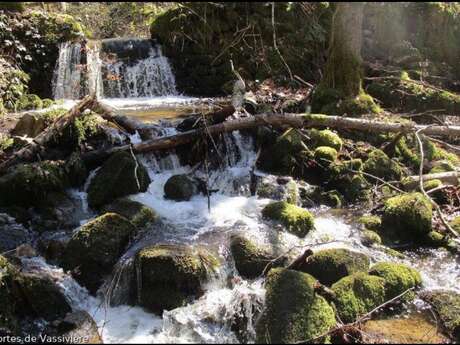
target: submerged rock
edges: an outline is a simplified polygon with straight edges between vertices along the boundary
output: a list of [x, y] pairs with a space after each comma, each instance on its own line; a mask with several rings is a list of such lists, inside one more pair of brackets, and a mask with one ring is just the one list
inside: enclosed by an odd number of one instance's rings
[[171, 199], [177, 201], [188, 201], [194, 195], [198, 194], [199, 190], [199, 185], [197, 181], [185, 174], [175, 175], [168, 179], [164, 187], [165, 199]]
[[203, 291], [203, 283], [209, 279], [212, 272], [216, 269], [219, 264], [216, 258], [205, 250], [183, 245], [164, 244], [147, 247], [139, 251], [136, 256], [137, 283], [138, 299], [140, 305], [156, 313], [161, 315], [164, 310], [170, 310], [182, 306], [188, 301], [202, 295]]
[[456, 342], [460, 342], [460, 294], [453, 291], [448, 291], [436, 290], [434, 291], [429, 291], [422, 294], [421, 298], [430, 304], [438, 315], [441, 322], [452, 338]]
[[333, 284], [331, 288], [335, 295], [335, 305], [341, 320], [346, 323], [354, 322], [357, 318], [372, 310], [386, 301], [385, 284], [385, 280], [380, 277], [370, 275], [364, 272], [359, 272], [349, 276], [345, 277]]
[[[334, 310], [323, 297], [319, 295], [315, 292], [314, 287], [316, 280], [308, 274], [296, 271], [279, 268], [275, 268], [270, 271], [266, 280], [266, 299], [265, 308], [261, 317], [256, 324], [257, 343], [287, 343], [306, 342], [329, 331], [336, 323]], [[327, 342], [329, 337], [324, 337], [327, 339], [318, 339], [314, 342]]]
[[115, 213], [107, 213], [94, 219], [81, 227], [72, 237], [65, 250], [63, 258], [63, 267], [67, 270], [72, 270], [72, 274], [78, 282], [87, 288], [91, 293], [95, 293], [98, 288], [102, 284], [104, 275], [108, 274], [112, 268], [124, 251], [129, 242], [130, 238], [135, 234], [136, 230], [135, 226], [125, 218]]
[[382, 228], [385, 234], [393, 238], [402, 239], [417, 242], [426, 236], [431, 230], [432, 226], [431, 222], [432, 218], [432, 206], [429, 200], [420, 193], [413, 193], [409, 194], [405, 194], [388, 199], [385, 203], [382, 218]]
[[285, 176], [267, 175], [258, 177], [256, 188], [256, 194], [261, 198], [268, 198], [273, 200], [286, 201], [289, 203], [296, 205], [300, 202], [299, 187], [295, 180], [289, 176]]
[[338, 249], [329, 249], [321, 250], [308, 257], [305, 262], [301, 265], [300, 270], [303, 272], [310, 274], [319, 280], [322, 284], [331, 285], [344, 277], [360, 271], [366, 271], [369, 269], [370, 261], [366, 255], [358, 252], [351, 251], [347, 249], [340, 248]]
[[265, 248], [258, 247], [257, 244], [242, 235], [235, 235], [231, 237], [230, 249], [234, 259], [236, 268], [240, 275], [248, 279], [254, 279], [262, 275], [267, 267], [267, 271], [272, 267], [283, 266], [286, 260], [285, 256], [276, 260], [277, 256], [271, 251]]
[[[417, 270], [403, 264], [392, 263], [388, 262], [381, 262], [371, 267], [369, 274], [381, 277], [385, 280], [386, 299], [389, 300], [403, 293], [409, 289], [414, 289], [420, 286], [422, 282], [420, 274]], [[407, 302], [413, 299], [416, 294], [412, 291], [408, 292], [400, 300]]]
[[93, 208], [98, 208], [118, 198], [137, 193], [146, 191], [151, 181], [146, 169], [139, 161], [135, 160], [129, 152], [119, 152], [112, 155], [103, 165], [92, 180], [88, 189], [88, 203]]
[[300, 237], [305, 237], [309, 231], [313, 229], [314, 225], [314, 216], [307, 210], [284, 201], [279, 202], [274, 202], [267, 205], [262, 211], [263, 217], [281, 222], [286, 228], [290, 232]]
[[131, 200], [127, 198], [116, 199], [113, 203], [103, 207], [103, 212], [108, 213], [110, 212], [120, 214], [126, 218], [137, 227], [141, 228], [145, 226], [150, 223], [154, 223], [157, 219], [157, 215], [153, 209], [139, 202]]

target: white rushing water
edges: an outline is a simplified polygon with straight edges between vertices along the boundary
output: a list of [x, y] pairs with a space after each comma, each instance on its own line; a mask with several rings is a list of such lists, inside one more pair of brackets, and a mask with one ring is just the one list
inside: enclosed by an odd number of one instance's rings
[[82, 58], [82, 45], [78, 43], [65, 42], [60, 44], [59, 51], [59, 55], [53, 77], [53, 95], [54, 99], [79, 99], [82, 95], [81, 85], [83, 73]]

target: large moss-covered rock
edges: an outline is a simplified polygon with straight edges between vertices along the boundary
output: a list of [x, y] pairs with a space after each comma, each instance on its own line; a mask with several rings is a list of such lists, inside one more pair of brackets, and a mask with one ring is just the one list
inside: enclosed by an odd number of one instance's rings
[[361, 234], [361, 238], [362, 242], [365, 246], [369, 246], [378, 245], [382, 243], [382, 240], [379, 234], [373, 231], [369, 230], [364, 230]]
[[[296, 271], [279, 268], [275, 268], [270, 271], [267, 277], [266, 284], [266, 301], [263, 313], [256, 326], [257, 338], [257, 343], [287, 343], [306, 342], [327, 332], [336, 324], [334, 311], [324, 298], [315, 292], [314, 287], [316, 280], [310, 275]], [[314, 343], [327, 342], [327, 337], [316, 339]]]
[[121, 255], [122, 255], [130, 239], [135, 233], [136, 230], [133, 224], [123, 217], [114, 213], [107, 213], [96, 218], [84, 225], [73, 235], [68, 244], [64, 253], [63, 260], [63, 267], [67, 270], [71, 270], [74, 277], [91, 292], [94, 293], [103, 281], [104, 275], [108, 274]]
[[414, 241], [418, 241], [431, 231], [432, 210], [432, 206], [429, 200], [420, 193], [411, 193], [397, 196], [389, 199], [385, 202], [382, 218], [382, 228], [385, 234], [393, 238]]
[[9, 206], [13, 205], [27, 207], [47, 204], [50, 193], [55, 192], [63, 192], [65, 188], [70, 187], [70, 182], [69, 177], [64, 168], [66, 164], [62, 161], [42, 161], [44, 162], [29, 164], [21, 164], [12, 169], [6, 174], [0, 177], [0, 206]]
[[456, 292], [452, 291], [434, 290], [436, 291], [429, 291], [422, 294], [421, 298], [430, 304], [438, 315], [441, 322], [452, 338], [456, 342], [460, 342], [460, 294]]
[[147, 247], [139, 251], [136, 256], [135, 263], [138, 273], [137, 290], [140, 294], [138, 300], [142, 306], [156, 313], [161, 315], [164, 310], [170, 310], [182, 306], [192, 299], [201, 296], [203, 292], [203, 283], [210, 278], [211, 274], [217, 267], [219, 263], [216, 258], [205, 250], [183, 245], [174, 245], [164, 244]]
[[369, 154], [368, 159], [364, 162], [363, 169], [366, 173], [388, 180], [399, 180], [402, 175], [402, 171], [398, 164], [387, 156], [384, 152], [378, 149], [375, 149]]
[[103, 212], [106, 213], [110, 212], [119, 214], [126, 218], [137, 227], [141, 228], [147, 225], [147, 224], [155, 222], [157, 218], [157, 215], [153, 209], [139, 202], [131, 200], [127, 198], [116, 199], [113, 203], [103, 207]]
[[305, 237], [309, 231], [313, 229], [314, 225], [314, 218], [309, 211], [284, 201], [274, 202], [267, 205], [262, 211], [263, 218], [266, 218], [281, 222], [286, 228], [290, 232], [300, 237]]
[[297, 130], [292, 130], [278, 137], [273, 145], [267, 145], [263, 147], [257, 163], [258, 167], [263, 170], [270, 173], [286, 175], [292, 175], [297, 176], [301, 175], [302, 167], [302, 163], [307, 157], [301, 134]]
[[[386, 299], [389, 300], [399, 295], [409, 289], [418, 287], [421, 285], [422, 281], [420, 273], [416, 270], [403, 264], [392, 263], [388, 262], [382, 262], [375, 265], [370, 269], [369, 274], [381, 277], [385, 280]], [[414, 298], [415, 294], [412, 290], [401, 298], [404, 301], [409, 301]]]
[[378, 232], [380, 230], [382, 222], [380, 217], [378, 216], [372, 215], [368, 215], [366, 216], [362, 216], [357, 220], [359, 224], [363, 225], [364, 228], [370, 230]]
[[335, 295], [335, 305], [341, 320], [346, 323], [353, 322], [359, 317], [385, 302], [385, 280], [379, 277], [366, 274], [367, 273], [359, 272], [349, 276], [345, 277], [332, 285], [332, 290]]
[[198, 183], [192, 178], [184, 174], [179, 175], [175, 175], [168, 179], [164, 187], [165, 198], [170, 199], [177, 201], [188, 201], [194, 195], [198, 193], [199, 189]]
[[20, 273], [15, 278], [15, 283], [20, 290], [21, 295], [24, 297], [24, 305], [27, 310], [31, 312], [37, 317], [43, 318], [48, 321], [56, 320], [63, 317], [72, 310], [65, 297], [56, 284], [50, 277], [41, 275], [36, 273]]
[[231, 237], [230, 249], [235, 262], [236, 270], [237, 268], [239, 274], [245, 278], [252, 279], [259, 277], [267, 270], [272, 267], [282, 266], [286, 261], [284, 257], [277, 260], [277, 256], [273, 254], [273, 252], [265, 248], [260, 247], [255, 243], [243, 235], [235, 235]]
[[369, 269], [370, 261], [366, 255], [361, 253], [342, 248], [338, 249], [329, 249], [321, 250], [308, 257], [301, 267], [302, 271], [310, 274], [319, 280], [322, 284], [331, 285], [344, 277], [360, 271], [366, 271]]
[[119, 152], [112, 155], [103, 165], [92, 180], [88, 189], [88, 202], [91, 207], [98, 208], [118, 198], [132, 194], [146, 191], [151, 181], [146, 168], [140, 162], [136, 162], [129, 152]]
[[320, 164], [329, 164], [335, 161], [336, 160], [338, 155], [336, 150], [334, 148], [326, 146], [320, 146], [315, 149], [314, 153], [314, 157], [316, 161]]

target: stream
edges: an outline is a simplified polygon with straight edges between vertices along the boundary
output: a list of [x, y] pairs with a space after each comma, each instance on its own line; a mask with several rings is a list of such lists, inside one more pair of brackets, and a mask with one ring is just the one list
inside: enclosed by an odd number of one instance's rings
[[[404, 259], [389, 255], [380, 246], [368, 247], [363, 245], [358, 225], [352, 220], [361, 212], [353, 208], [337, 210], [322, 206], [309, 209], [315, 217], [315, 229], [302, 239], [279, 229], [261, 217], [261, 209], [272, 200], [250, 195], [250, 174], [256, 160], [256, 152], [252, 138], [236, 131], [224, 136], [225, 154], [218, 170], [209, 171], [209, 188], [217, 191], [211, 194], [209, 211], [207, 196], [197, 194], [189, 201], [176, 202], [164, 198], [164, 184], [173, 175], [190, 172], [193, 167], [181, 165], [175, 151], [159, 155], [150, 153], [137, 156], [147, 168], [152, 182], [146, 192], [130, 196], [130, 198], [150, 206], [160, 217], [160, 221], [148, 228], [131, 243], [108, 279], [115, 284], [111, 298], [105, 298], [103, 293], [92, 296], [61, 268], [50, 265], [41, 257], [22, 259], [25, 269], [41, 271], [57, 281], [73, 309], [86, 311], [95, 319], [104, 343], [231, 343], [240, 341], [232, 329], [232, 322], [237, 317], [246, 317], [249, 321], [245, 327], [248, 342], [255, 342], [253, 315], [263, 309], [265, 290], [261, 279], [250, 281], [238, 276], [229, 249], [229, 239], [232, 233], [241, 232], [258, 243], [270, 246], [279, 254], [290, 250], [292, 255], [300, 254], [304, 249], [347, 248], [367, 254], [372, 262], [389, 261], [403, 262], [419, 270], [423, 279], [423, 289], [447, 289], [460, 291], [460, 261], [447, 251], [428, 249], [404, 252]], [[125, 295], [130, 275], [134, 274], [133, 257], [139, 249], [154, 243], [177, 243], [204, 246], [218, 256], [221, 262], [220, 272], [205, 286], [205, 295], [186, 306], [165, 312], [159, 317], [142, 309], [125, 303]], [[174, 119], [197, 111], [204, 103], [198, 98], [179, 95], [175, 90], [174, 75], [159, 47], [153, 47], [138, 62], [114, 63], [101, 71], [125, 75], [124, 82], [117, 80], [96, 82], [100, 77], [97, 65], [93, 68], [92, 87], [103, 87], [97, 91], [102, 100], [122, 114], [137, 117], [146, 122], [157, 122], [160, 118], [164, 136], [175, 133]], [[82, 96], [81, 80], [85, 78], [71, 67], [81, 62], [78, 49], [68, 44], [63, 44], [56, 71], [55, 84], [55, 97], [67, 99], [68, 105]], [[87, 182], [82, 190], [69, 190], [70, 195], [81, 205], [81, 225], [95, 216], [86, 203]], [[139, 55], [145, 54], [145, 42], [104, 42], [101, 49], [122, 52], [126, 45], [139, 45]], [[422, 301], [417, 300], [412, 303], [417, 311], [426, 307]], [[268, 177], [265, 173], [255, 170], [257, 177]], [[90, 60], [100, 64], [98, 56], [92, 56]], [[137, 143], [140, 139], [137, 134], [130, 138]], [[198, 170], [193, 173], [203, 177], [205, 172]], [[206, 100], [206, 107], [211, 105], [213, 100]]]

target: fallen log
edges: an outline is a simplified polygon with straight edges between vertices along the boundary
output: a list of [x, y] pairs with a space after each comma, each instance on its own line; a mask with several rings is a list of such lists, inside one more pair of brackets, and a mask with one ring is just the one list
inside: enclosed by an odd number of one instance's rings
[[[365, 131], [373, 133], [389, 132], [394, 133], [413, 133], [420, 131], [427, 135], [448, 136], [456, 137], [460, 136], [460, 126], [432, 126], [418, 125], [414, 123], [390, 123], [358, 118], [353, 118], [315, 114], [263, 114], [227, 121], [206, 127], [206, 132], [210, 135], [253, 128], [259, 126], [266, 125], [270, 125], [278, 127], [309, 128], [327, 127], [341, 129], [351, 129]], [[203, 128], [199, 128], [174, 135], [150, 140], [137, 144], [133, 145], [133, 149], [135, 153], [140, 153], [159, 150], [165, 150], [174, 148], [191, 142], [195, 139], [203, 135]], [[101, 159], [117, 151], [130, 149], [130, 145], [112, 148], [104, 151], [95, 151], [84, 154], [83, 159], [90, 161], [97, 159]]]
[[32, 161], [36, 160], [37, 156], [46, 145], [49, 142], [58, 134], [62, 132], [67, 125], [83, 114], [84, 110], [89, 109], [93, 109], [98, 103], [94, 97], [86, 96], [77, 104], [64, 115], [55, 120], [51, 126], [50, 126], [36, 137], [27, 145], [14, 154], [5, 161], [0, 164], [0, 172], [4, 171], [8, 168], [18, 163]]
[[[425, 181], [435, 180], [435, 179], [439, 180], [445, 184], [452, 185], [459, 185], [460, 173], [459, 171], [451, 171], [449, 172], [444, 172], [438, 173], [426, 174], [422, 176], [422, 180]], [[415, 175], [407, 177], [407, 183], [405, 183], [405, 187], [410, 189], [416, 187], [419, 183], [420, 179], [419, 175]]]

